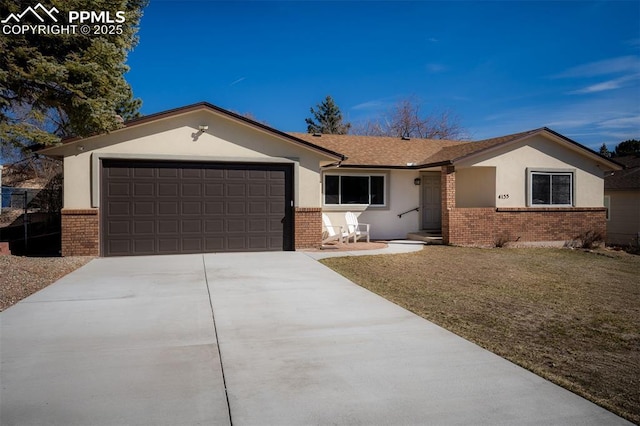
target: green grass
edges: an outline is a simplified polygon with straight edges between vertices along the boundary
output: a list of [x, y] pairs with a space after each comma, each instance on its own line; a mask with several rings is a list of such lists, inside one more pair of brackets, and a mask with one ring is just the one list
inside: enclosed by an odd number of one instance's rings
[[602, 251], [596, 252], [562, 249], [478, 249], [441, 246], [428, 246], [416, 253], [399, 255], [347, 257], [326, 259], [323, 263], [360, 285], [471, 341], [593, 401], [602, 406], [636, 423], [640, 423], [640, 257], [620, 252]]

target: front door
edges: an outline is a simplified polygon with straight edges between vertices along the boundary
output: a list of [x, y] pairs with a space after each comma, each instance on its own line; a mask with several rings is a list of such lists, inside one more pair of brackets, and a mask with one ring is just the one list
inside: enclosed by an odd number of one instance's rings
[[422, 203], [422, 228], [432, 230], [441, 230], [441, 178], [440, 173], [425, 173], [421, 175]]

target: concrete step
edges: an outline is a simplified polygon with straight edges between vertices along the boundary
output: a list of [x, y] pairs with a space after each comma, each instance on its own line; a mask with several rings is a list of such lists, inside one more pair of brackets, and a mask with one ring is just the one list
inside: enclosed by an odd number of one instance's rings
[[422, 241], [428, 244], [443, 244], [442, 233], [438, 230], [431, 231], [427, 230], [419, 231], [412, 232], [407, 234], [407, 239], [411, 240]]

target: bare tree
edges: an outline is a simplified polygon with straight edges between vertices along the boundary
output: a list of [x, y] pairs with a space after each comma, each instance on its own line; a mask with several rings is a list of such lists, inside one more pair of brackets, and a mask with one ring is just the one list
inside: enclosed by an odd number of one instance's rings
[[399, 101], [388, 111], [377, 118], [354, 126], [353, 133], [362, 135], [418, 138], [433, 139], [463, 139], [467, 138], [467, 133], [460, 123], [457, 116], [448, 110], [433, 111], [429, 114], [422, 114], [421, 105], [412, 98], [404, 98]]

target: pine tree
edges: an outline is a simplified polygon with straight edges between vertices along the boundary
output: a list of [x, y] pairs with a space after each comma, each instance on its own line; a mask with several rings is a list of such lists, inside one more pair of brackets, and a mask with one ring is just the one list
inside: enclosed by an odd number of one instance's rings
[[611, 154], [607, 147], [605, 143], [604, 142], [600, 148], [599, 153], [599, 154], [606, 157], [611, 157]]
[[331, 96], [327, 96], [323, 102], [317, 105], [317, 111], [313, 107], [309, 109], [313, 115], [313, 118], [305, 118], [308, 133], [335, 134], [347, 134], [351, 126], [351, 123], [343, 123], [342, 113], [337, 105], [336, 105]]
[[627, 156], [631, 155], [640, 156], [640, 140], [631, 139], [622, 142], [618, 144], [615, 148], [615, 156], [618, 157]]
[[[140, 100], [133, 98], [132, 92], [123, 75], [129, 70], [125, 64], [128, 52], [137, 44], [137, 33], [142, 11], [149, 0], [115, 0], [97, 3], [90, 0], [51, 0], [48, 4], [63, 12], [59, 14], [60, 23], [64, 24], [66, 10], [106, 10], [113, 16], [118, 11], [124, 11], [126, 19], [121, 25], [122, 33], [102, 35], [62, 34], [12, 34], [0, 36], [0, 134], [3, 149], [9, 147], [23, 148], [35, 144], [50, 145], [67, 136], [86, 136], [115, 129], [122, 125], [122, 118], [132, 118], [138, 115]], [[0, 0], [0, 11], [3, 17], [11, 13], [19, 13], [32, 2], [9, 0]]]

